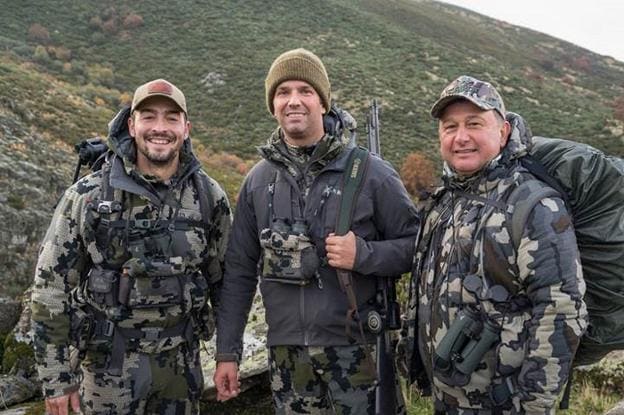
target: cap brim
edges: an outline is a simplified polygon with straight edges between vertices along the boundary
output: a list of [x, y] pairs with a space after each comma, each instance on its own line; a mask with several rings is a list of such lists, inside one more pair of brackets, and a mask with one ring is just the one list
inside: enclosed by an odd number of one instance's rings
[[157, 97], [158, 96], [166, 98], [173, 102], [180, 110], [182, 112], [187, 113], [186, 110], [182, 107], [180, 105], [171, 95], [160, 93], [153, 93], [143, 98], [137, 102], [132, 106], [131, 111], [134, 111], [138, 107], [144, 102], [149, 99], [153, 97]]
[[472, 103], [478, 107], [484, 110], [490, 110], [495, 109], [493, 106], [486, 104], [475, 99], [464, 95], [450, 95], [445, 97], [441, 98], [437, 101], [433, 105], [430, 112], [433, 118], [439, 119], [443, 112], [446, 107], [455, 101], [464, 100], [468, 101]]

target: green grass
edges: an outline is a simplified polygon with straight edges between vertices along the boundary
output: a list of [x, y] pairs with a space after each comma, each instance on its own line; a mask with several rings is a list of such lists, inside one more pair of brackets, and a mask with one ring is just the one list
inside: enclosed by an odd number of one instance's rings
[[[275, 124], [264, 106], [264, 77], [272, 60], [286, 49], [303, 46], [316, 52], [326, 64], [332, 83], [334, 98], [364, 123], [366, 106], [372, 97], [381, 98], [384, 154], [398, 167], [407, 153], [421, 150], [437, 161], [434, 124], [426, 113], [444, 84], [465, 72], [487, 79], [502, 87], [508, 108], [525, 115], [537, 135], [564, 136], [586, 142], [619, 155], [624, 155], [622, 138], [605, 129], [606, 122], [613, 119], [612, 100], [624, 95], [624, 64], [526, 29], [519, 29], [454, 7], [428, 1], [394, 0], [330, 0], [323, 2], [280, 0], [274, 2], [217, 0], [164, 3], [119, 1], [111, 3], [52, 0], [31, 8], [28, 3], [6, 4], [0, 17], [0, 48], [13, 67], [0, 72], [7, 90], [34, 115], [34, 124], [72, 143], [94, 133], [106, 133], [106, 122], [139, 84], [150, 78], [167, 77], [186, 91], [195, 138], [211, 148], [247, 158], [254, 156], [254, 146], [263, 143]], [[51, 41], [46, 46], [28, 37], [29, 28], [36, 22], [48, 29]], [[123, 19], [132, 13], [143, 17], [143, 26], [124, 28]], [[35, 59], [37, 47], [50, 50], [44, 58]], [[113, 29], [103, 29], [101, 22], [111, 21]], [[71, 54], [54, 52], [60, 48]]]

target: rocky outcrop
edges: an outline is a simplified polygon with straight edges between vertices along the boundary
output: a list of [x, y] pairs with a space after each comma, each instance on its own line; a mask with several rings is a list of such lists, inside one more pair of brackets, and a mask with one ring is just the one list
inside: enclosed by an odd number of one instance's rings
[[76, 158], [68, 145], [40, 134], [29, 127], [29, 114], [18, 114], [13, 110], [17, 107], [9, 98], [3, 97], [0, 101], [0, 247], [0, 292], [5, 296], [17, 299], [31, 283], [39, 245], [52, 216], [54, 207], [62, 191], [71, 182], [73, 165]]

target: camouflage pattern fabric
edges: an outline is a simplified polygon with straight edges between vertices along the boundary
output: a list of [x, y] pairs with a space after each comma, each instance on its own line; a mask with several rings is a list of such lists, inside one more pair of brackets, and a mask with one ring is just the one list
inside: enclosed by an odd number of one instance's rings
[[127, 351], [124, 357], [124, 368], [121, 376], [111, 376], [106, 370], [107, 354], [89, 351], [82, 363], [82, 380], [80, 390], [82, 412], [97, 415], [135, 414], [190, 415], [199, 413], [199, 401], [203, 387], [203, 380], [198, 347], [189, 348], [184, 345], [178, 348], [150, 354]]
[[[553, 414], [557, 397], [568, 378], [573, 357], [586, 325], [587, 311], [582, 299], [585, 289], [572, 222], [562, 200], [558, 198], [547, 198], [538, 203], [529, 218], [517, 252], [510, 238], [507, 221], [511, 218], [505, 200], [521, 182], [534, 178], [514, 160], [525, 152], [527, 140], [530, 134], [519, 116], [511, 117], [513, 130], [509, 143], [500, 156], [493, 160], [480, 172], [466, 180], [461, 180], [445, 165], [445, 187], [438, 189], [423, 210], [426, 214], [422, 236], [417, 247], [414, 273], [411, 280], [408, 320], [407, 350], [419, 351], [426, 371], [432, 382], [435, 408], [443, 413], [454, 414]], [[488, 348], [473, 372], [462, 378], [441, 370], [435, 357], [441, 342], [457, 318], [459, 311], [474, 308], [480, 316], [500, 328], [500, 334], [493, 347]], [[494, 404], [493, 391], [502, 385], [509, 390], [512, 398], [499, 405]]]
[[296, 235], [289, 232], [280, 232], [267, 228], [260, 233], [260, 245], [263, 249], [264, 254], [262, 272], [262, 276], [266, 279], [287, 282], [298, 284], [307, 284], [315, 275], [319, 262], [315, 248], [307, 235], [299, 234]]
[[[156, 353], [177, 348], [189, 339], [182, 332], [168, 337], [150, 336], [162, 329], [180, 326], [193, 315], [195, 334], [192, 347], [198, 347], [197, 337], [209, 338], [215, 330], [213, 310], [215, 289], [210, 288], [221, 279], [225, 248], [231, 225], [231, 214], [227, 197], [217, 182], [205, 175], [213, 201], [211, 230], [208, 235], [201, 212], [198, 193], [191, 179], [202, 168], [190, 149], [190, 138], [184, 141], [178, 173], [165, 183], [140, 175], [132, 161], [134, 152], [133, 141], [126, 132], [118, 137], [112, 133], [109, 142], [117, 152], [110, 160], [110, 183], [114, 182], [114, 200], [124, 204], [121, 212], [99, 212], [94, 207], [101, 200], [104, 174], [102, 170], [84, 177], [68, 189], [59, 203], [42, 244], [36, 269], [32, 299], [32, 316], [36, 360], [45, 398], [59, 396], [75, 389], [80, 381], [70, 366], [70, 324], [87, 311], [96, 312], [123, 328], [145, 330], [145, 338], [129, 340], [133, 349], [145, 353]], [[127, 301], [120, 300], [117, 294], [121, 283], [127, 283]], [[177, 283], [173, 294], [165, 291], [173, 280]], [[208, 262], [209, 276], [199, 272]], [[125, 120], [114, 119], [113, 123], [126, 126]], [[113, 227], [114, 222], [125, 224], [121, 227]], [[212, 305], [207, 302], [210, 294]]]
[[439, 98], [432, 107], [431, 113], [434, 118], [439, 118], [443, 109], [451, 102], [460, 99], [466, 99], [484, 110], [496, 110], [503, 119], [507, 116], [504, 103], [498, 92], [490, 83], [476, 79], [470, 76], [462, 75], [450, 83], [441, 93]]
[[286, 144], [282, 138], [281, 128], [277, 128], [269, 138], [266, 145], [258, 148], [259, 152], [264, 158], [272, 160], [283, 165], [290, 175], [294, 176], [303, 192], [304, 196], [307, 196], [310, 186], [320, 171], [342, 152], [348, 142], [346, 135], [339, 138], [327, 134], [313, 147], [309, 148], [303, 147], [296, 147]]
[[[354, 346], [315, 347], [291, 346], [274, 346], [269, 348], [269, 361], [271, 380], [271, 386], [276, 414], [305, 414], [320, 415], [329, 414], [346, 415], [375, 414], [375, 380], [366, 358], [366, 349], [362, 346]], [[405, 414], [405, 406], [399, 385], [397, 383], [397, 414]]]

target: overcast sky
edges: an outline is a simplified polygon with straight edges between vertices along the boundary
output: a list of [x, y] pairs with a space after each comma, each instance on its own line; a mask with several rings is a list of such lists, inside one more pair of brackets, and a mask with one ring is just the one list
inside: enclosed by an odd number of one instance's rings
[[624, 62], [624, 0], [511, 0], [441, 0], [446, 3], [451, 3], [512, 24], [530, 28], [570, 42], [600, 54], [610, 56]]

